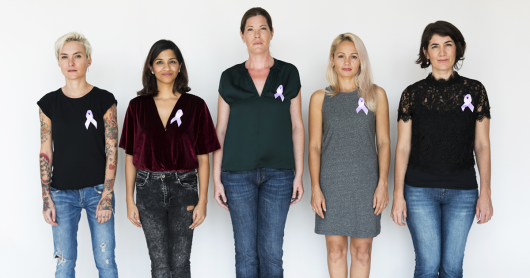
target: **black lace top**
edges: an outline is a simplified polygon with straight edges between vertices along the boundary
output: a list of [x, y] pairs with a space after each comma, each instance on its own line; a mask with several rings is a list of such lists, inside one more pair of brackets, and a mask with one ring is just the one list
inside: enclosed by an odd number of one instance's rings
[[411, 148], [409, 160], [409, 169], [437, 175], [473, 170], [474, 176], [474, 145], [476, 121], [481, 121], [485, 118], [491, 118], [488, 98], [484, 86], [478, 81], [463, 77], [455, 71], [449, 80], [436, 80], [430, 73], [427, 78], [409, 86], [402, 94], [398, 111], [398, 120], [408, 121], [412, 119], [412, 127]]

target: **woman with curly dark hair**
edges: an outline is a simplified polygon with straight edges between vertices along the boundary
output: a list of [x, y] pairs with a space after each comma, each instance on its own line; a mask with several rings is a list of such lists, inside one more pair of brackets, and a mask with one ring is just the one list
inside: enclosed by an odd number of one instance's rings
[[[209, 153], [220, 148], [211, 116], [205, 102], [199, 97], [189, 93], [187, 69], [179, 48], [170, 40], [160, 40], [152, 46], [145, 63], [143, 73], [143, 89], [138, 92], [139, 96], [131, 100], [126, 113], [120, 145], [126, 152], [127, 215], [129, 219], [135, 226], [143, 228], [151, 258], [152, 277], [162, 278], [177, 277], [190, 277], [190, 258], [193, 230], [203, 222], [206, 216], [207, 195], [209, 176]], [[133, 195], [136, 186], [136, 204]]]
[[[416, 254], [416, 265], [414, 277], [462, 277], [464, 252], [468, 234], [476, 214], [478, 224], [487, 223], [493, 215], [490, 184], [491, 166], [489, 131], [490, 120], [490, 107], [485, 87], [478, 81], [461, 76], [455, 71], [464, 57], [466, 43], [462, 34], [453, 24], [443, 21], [428, 24], [423, 34], [417, 63], [426, 68], [432, 65], [432, 72], [428, 77], [409, 86], [402, 94], [398, 112], [398, 140], [396, 150], [394, 200], [391, 215], [396, 224], [403, 226], [406, 219], [411, 234]], [[476, 160], [480, 175], [480, 196], [474, 166]]]

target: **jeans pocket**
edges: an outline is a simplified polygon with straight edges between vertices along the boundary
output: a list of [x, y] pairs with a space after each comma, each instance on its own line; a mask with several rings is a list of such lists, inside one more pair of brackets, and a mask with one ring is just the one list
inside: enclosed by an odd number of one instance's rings
[[55, 194], [61, 191], [61, 190], [55, 188], [50, 186], [50, 193]]
[[179, 182], [183, 187], [188, 188], [196, 188], [198, 183], [198, 179], [197, 172], [195, 171], [191, 171], [181, 174], [179, 174], [178, 179]]
[[144, 177], [138, 174], [137, 175], [135, 181], [135, 187], [138, 188], [144, 187], [147, 182], [147, 179]]
[[101, 195], [104, 190], [104, 184], [100, 184], [98, 185], [97, 185], [93, 187], [97, 193]]

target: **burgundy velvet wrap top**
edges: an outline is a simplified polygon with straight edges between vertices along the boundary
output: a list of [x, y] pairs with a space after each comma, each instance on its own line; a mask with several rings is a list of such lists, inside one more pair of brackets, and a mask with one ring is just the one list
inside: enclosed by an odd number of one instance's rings
[[152, 96], [138, 96], [130, 101], [125, 117], [119, 147], [123, 148], [126, 153], [133, 156], [133, 164], [137, 169], [155, 172], [167, 172], [198, 169], [197, 155], [210, 153], [220, 148], [215, 129], [209, 110], [203, 99], [191, 94], [183, 93], [174, 107], [165, 129], [159, 116], [155, 102]]

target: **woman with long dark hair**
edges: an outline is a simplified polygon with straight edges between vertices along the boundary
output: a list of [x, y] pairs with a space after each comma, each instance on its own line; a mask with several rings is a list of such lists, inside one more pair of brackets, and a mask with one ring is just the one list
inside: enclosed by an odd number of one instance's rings
[[[151, 261], [152, 277], [160, 278], [179, 277], [191, 277], [190, 268], [190, 256], [194, 229], [202, 223], [206, 216], [207, 195], [209, 176], [209, 153], [219, 149], [219, 145], [212, 120], [206, 104], [200, 97], [189, 94], [188, 77], [184, 59], [179, 49], [171, 40], [160, 40], [151, 47], [144, 66], [142, 79], [143, 89], [138, 92], [138, 96], [130, 101], [126, 114], [120, 144], [127, 154], [125, 166], [127, 194], [127, 212], [129, 220], [136, 226], [143, 228], [149, 251]], [[136, 187], [136, 204], [133, 194]]]

